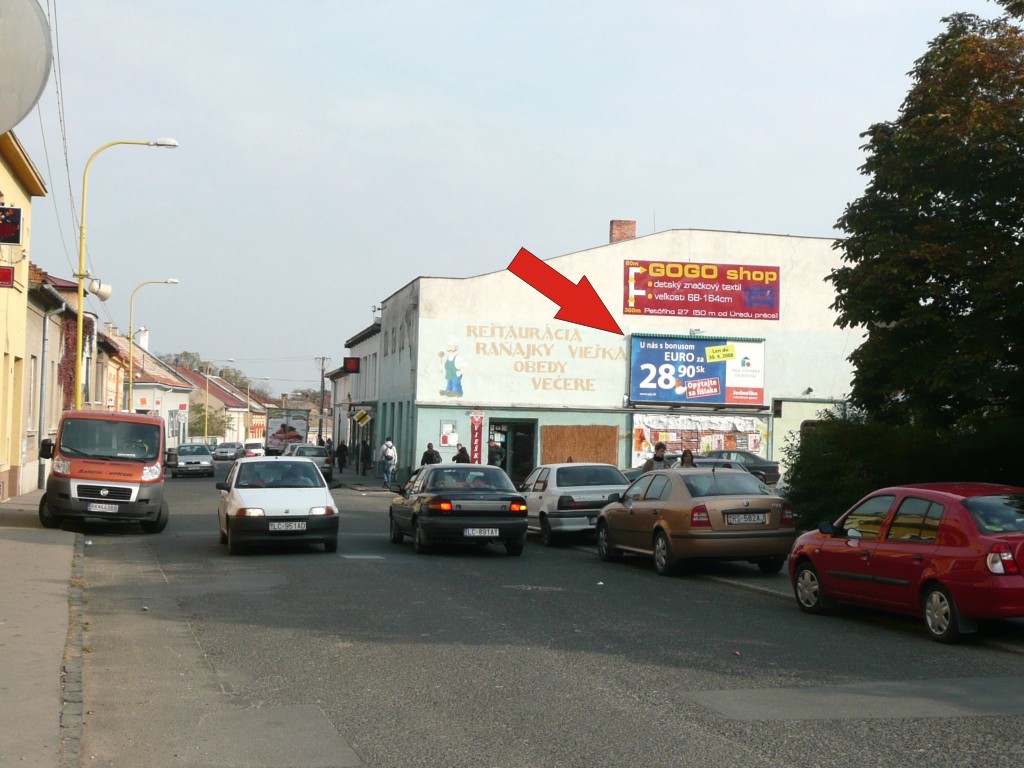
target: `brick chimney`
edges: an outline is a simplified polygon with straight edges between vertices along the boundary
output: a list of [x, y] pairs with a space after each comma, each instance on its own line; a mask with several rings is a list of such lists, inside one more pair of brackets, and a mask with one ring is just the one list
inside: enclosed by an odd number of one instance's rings
[[609, 242], [613, 244], [622, 241], [636, 238], [636, 220], [611, 220]]

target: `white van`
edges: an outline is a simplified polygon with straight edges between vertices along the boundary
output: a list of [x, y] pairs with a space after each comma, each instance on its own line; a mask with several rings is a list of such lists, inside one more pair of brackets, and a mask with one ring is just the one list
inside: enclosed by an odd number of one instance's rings
[[248, 457], [257, 456], [264, 456], [265, 452], [264, 443], [260, 440], [251, 440], [243, 442], [244, 456]]

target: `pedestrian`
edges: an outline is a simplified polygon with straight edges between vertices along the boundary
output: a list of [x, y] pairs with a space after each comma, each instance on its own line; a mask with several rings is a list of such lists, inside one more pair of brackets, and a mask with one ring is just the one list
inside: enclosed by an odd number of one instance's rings
[[392, 441], [391, 437], [387, 437], [379, 455], [382, 469], [383, 488], [390, 488], [393, 481], [398, 459], [397, 449]]
[[457, 446], [457, 450], [452, 462], [457, 463], [471, 463], [471, 459], [466, 448], [460, 443]]
[[325, 446], [330, 457], [334, 457], [334, 449], [333, 442], [331, 437], [327, 437], [325, 442]]
[[682, 454], [679, 466], [682, 467], [696, 468], [692, 451], [689, 449], [685, 449]]
[[665, 456], [666, 447], [665, 443], [658, 441], [654, 447], [654, 453], [652, 457], [647, 459], [642, 468], [642, 472], [647, 472], [653, 469], [663, 469], [669, 467], [669, 463]]
[[371, 461], [372, 452], [368, 441], [365, 438], [361, 443], [359, 450], [359, 454], [358, 459], [361, 466], [361, 473], [364, 477], [366, 475]]
[[436, 450], [434, 448], [432, 443], [428, 443], [426, 449], [421, 458], [421, 466], [431, 464], [437, 464], [442, 462], [441, 454]]
[[490, 439], [488, 443], [488, 454], [487, 463], [492, 466], [496, 466], [501, 467], [505, 458], [505, 452], [495, 440]]
[[345, 440], [340, 440], [335, 452], [335, 458], [336, 458], [339, 471], [344, 471], [348, 461], [348, 447]]

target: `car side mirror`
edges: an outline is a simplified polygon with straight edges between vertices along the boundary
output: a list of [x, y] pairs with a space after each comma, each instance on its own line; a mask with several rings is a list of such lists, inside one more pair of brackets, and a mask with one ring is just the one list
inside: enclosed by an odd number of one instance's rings
[[404, 492], [403, 486], [397, 483], [392, 483], [389, 489], [390, 492], [407, 496], [408, 494]]
[[54, 446], [53, 441], [48, 438], [41, 441], [39, 451], [40, 457], [44, 459], [51, 459], [54, 454], [53, 450]]
[[608, 497], [608, 503], [616, 503], [621, 500], [621, 496], [619, 492], [611, 492]]
[[178, 456], [177, 451], [173, 449], [168, 449], [165, 455], [165, 462], [166, 466], [171, 467], [178, 467]]
[[226, 491], [230, 491], [231, 486], [226, 482], [220, 481], [215, 484], [215, 487], [219, 490]]
[[818, 530], [821, 534], [825, 535], [834, 536], [835, 534], [835, 528], [832, 522], [824, 522], [819, 525]]

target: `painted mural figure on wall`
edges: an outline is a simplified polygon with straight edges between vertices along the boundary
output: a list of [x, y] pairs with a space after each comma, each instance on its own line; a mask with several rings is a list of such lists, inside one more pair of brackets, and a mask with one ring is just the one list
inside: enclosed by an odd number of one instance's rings
[[450, 339], [445, 350], [438, 353], [442, 363], [442, 369], [445, 380], [445, 389], [440, 391], [441, 396], [454, 397], [463, 397], [462, 379], [464, 370], [459, 350], [459, 345], [457, 339]]

